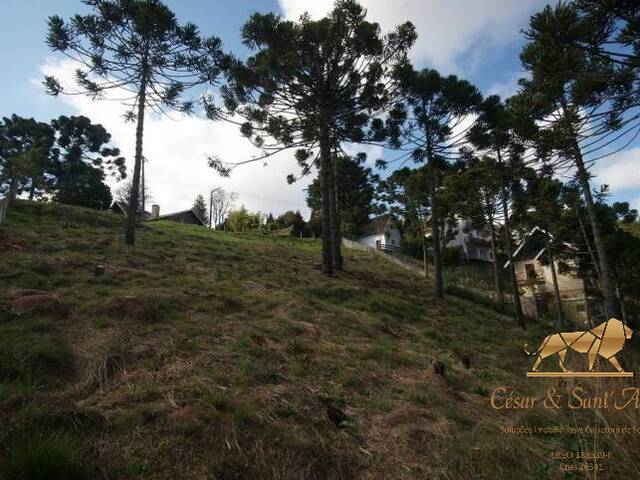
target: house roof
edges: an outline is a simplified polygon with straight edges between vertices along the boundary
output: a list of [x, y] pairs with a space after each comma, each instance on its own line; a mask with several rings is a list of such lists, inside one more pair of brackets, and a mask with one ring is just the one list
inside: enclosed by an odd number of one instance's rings
[[[110, 209], [117, 213], [120, 213], [124, 215], [127, 215], [127, 207], [126, 203], [116, 200], [112, 203]], [[151, 213], [145, 210], [144, 215], [144, 219], [150, 219], [151, 217]]]
[[204, 220], [196, 213], [194, 209], [188, 209], [182, 211], [174, 212], [158, 216], [159, 217], [153, 218], [149, 218], [149, 220], [160, 220], [178, 215], [180, 215], [186, 213], [191, 213], [204, 227], [205, 223]]
[[[541, 235], [547, 236], [550, 239], [554, 239], [553, 235], [549, 233], [537, 225], [525, 235], [512, 256], [515, 261], [538, 260], [546, 250], [547, 246], [547, 240], [542, 238]], [[574, 246], [566, 242], [562, 242], [564, 246], [570, 249], [575, 250]], [[508, 267], [509, 261], [504, 264], [504, 268]]]
[[381, 215], [372, 219], [360, 229], [360, 237], [376, 234], [384, 233], [388, 231], [392, 228], [392, 222], [394, 218], [391, 213], [386, 213], [388, 214]]

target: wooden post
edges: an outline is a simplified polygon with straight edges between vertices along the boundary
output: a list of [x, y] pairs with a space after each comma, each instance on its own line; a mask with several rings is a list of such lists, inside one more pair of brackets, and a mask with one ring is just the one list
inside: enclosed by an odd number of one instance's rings
[[5, 197], [1, 198], [0, 199], [0, 226], [4, 223], [6, 216], [8, 205], [8, 199]]

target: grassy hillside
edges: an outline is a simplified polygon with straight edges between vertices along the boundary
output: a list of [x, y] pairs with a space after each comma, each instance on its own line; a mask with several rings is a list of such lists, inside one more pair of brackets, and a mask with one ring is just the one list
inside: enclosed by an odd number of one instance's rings
[[457, 297], [439, 303], [423, 280], [370, 253], [345, 251], [346, 271], [331, 280], [320, 273], [318, 241], [215, 232], [196, 227], [159, 222], [140, 227], [136, 248], [124, 247], [120, 216], [65, 206], [20, 202], [10, 210], [6, 225], [0, 228], [0, 473], [0, 478], [21, 478], [15, 472], [55, 465], [70, 473], [66, 478], [297, 479], [507, 478], [551, 478], [555, 466], [549, 455], [552, 446], [569, 447], [573, 440], [500, 435], [501, 424], [543, 424], [557, 419], [539, 411], [502, 414], [490, 408], [488, 394], [496, 385], [512, 385], [527, 393], [539, 385], [523, 378], [529, 364], [520, 347], [543, 337], [540, 328], [516, 329], [509, 318]]

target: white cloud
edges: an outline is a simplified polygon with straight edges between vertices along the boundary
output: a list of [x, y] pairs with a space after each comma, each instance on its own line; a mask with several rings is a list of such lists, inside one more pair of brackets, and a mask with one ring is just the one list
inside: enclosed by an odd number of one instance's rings
[[[196, 195], [200, 193], [206, 196], [211, 187], [219, 186], [239, 194], [237, 205], [243, 204], [249, 209], [278, 214], [290, 209], [299, 210], [308, 216], [304, 189], [312, 179], [307, 178], [292, 185], [287, 184], [286, 175], [298, 171], [292, 152], [284, 152], [272, 157], [267, 164], [260, 162], [236, 168], [229, 178], [222, 178], [207, 165], [207, 155], [215, 155], [225, 161], [240, 161], [256, 157], [260, 153], [240, 134], [237, 126], [223, 121], [213, 122], [202, 117], [171, 114], [172, 118], [155, 116], [147, 114], [144, 133], [144, 155], [148, 160], [145, 170], [146, 181], [154, 202], [161, 206], [161, 214], [190, 208]], [[116, 101], [92, 101], [86, 96], [60, 96], [56, 98], [45, 97], [47, 102], [65, 102], [74, 109], [75, 113], [87, 116], [95, 123], [101, 123], [112, 135], [113, 143], [120, 148], [127, 161], [127, 167], [131, 171], [133, 164], [135, 140], [135, 124], [124, 122], [122, 115], [127, 107]], [[75, 67], [71, 61], [48, 60], [41, 68], [42, 74], [55, 75], [67, 86]], [[41, 79], [31, 81], [41, 91]], [[109, 180], [113, 192], [117, 187], [117, 182]]]
[[527, 73], [522, 71], [517, 71], [508, 76], [505, 80], [501, 81], [494, 82], [489, 88], [486, 95], [499, 95], [502, 99], [506, 99], [516, 94], [519, 88], [518, 82], [520, 78], [527, 76]]
[[640, 147], [637, 147], [625, 150], [600, 160], [599, 160], [594, 169], [596, 175], [595, 184], [605, 184], [609, 185], [612, 192], [616, 193], [621, 190], [630, 189], [640, 189], [640, 151]]
[[[368, 18], [379, 23], [385, 32], [406, 21], [410, 21], [416, 26], [419, 36], [411, 54], [412, 60], [420, 65], [427, 64], [449, 72], [466, 72], [473, 71], [493, 49], [506, 46], [520, 35], [520, 29], [526, 25], [529, 16], [546, 4], [547, 0], [453, 0], [361, 0], [361, 4], [368, 10]], [[278, 0], [287, 18], [296, 19], [307, 10], [314, 19], [327, 13], [333, 6], [333, 0]]]

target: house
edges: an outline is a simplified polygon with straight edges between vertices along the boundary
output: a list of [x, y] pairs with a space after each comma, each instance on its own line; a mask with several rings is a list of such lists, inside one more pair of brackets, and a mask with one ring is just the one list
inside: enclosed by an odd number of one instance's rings
[[446, 223], [445, 233], [447, 241], [446, 247], [458, 249], [460, 254], [460, 258], [464, 260], [473, 260], [485, 262], [493, 262], [494, 258], [493, 252], [491, 248], [491, 243], [490, 232], [486, 229], [477, 229], [473, 227], [470, 219], [464, 218], [456, 218], [454, 224]]
[[[446, 239], [446, 247], [455, 249], [459, 251], [459, 256], [461, 260], [472, 260], [484, 262], [493, 262], [494, 258], [491, 246], [490, 235], [489, 231], [474, 228], [470, 219], [458, 217], [456, 217], [455, 222], [445, 222], [444, 238]], [[431, 241], [432, 234], [432, 230], [430, 226], [425, 226], [425, 238]], [[432, 253], [433, 249], [429, 247], [429, 251]]]
[[160, 209], [159, 205], [153, 205], [151, 215], [149, 219], [150, 221], [161, 220], [171, 221], [185, 224], [189, 224], [202, 226], [206, 226], [206, 222], [192, 209], [185, 210], [164, 215], [160, 215]]
[[[112, 202], [110, 209], [112, 212], [124, 215], [127, 215], [128, 206], [123, 202], [116, 200]], [[144, 213], [144, 220], [146, 220], [150, 219], [152, 214], [150, 212], [146, 211]]]
[[388, 213], [371, 219], [366, 225], [361, 228], [360, 235], [356, 241], [359, 243], [368, 247], [387, 252], [399, 252], [401, 248], [401, 234], [396, 221], [392, 214]]
[[[193, 209], [190, 209], [163, 215], [160, 215], [160, 206], [154, 204], [152, 207], [152, 212], [145, 211], [144, 216], [145, 221], [163, 220], [172, 221], [185, 224], [191, 224], [195, 225], [206, 226], [206, 222], [198, 216]], [[127, 209], [125, 204], [119, 201], [114, 201], [111, 207], [111, 210], [116, 213], [126, 215]]]
[[[556, 294], [554, 290], [553, 273], [547, 249], [547, 242], [550, 235], [544, 230], [539, 227], [535, 227], [524, 236], [513, 255], [517, 281], [520, 288], [520, 294], [523, 311], [526, 317], [535, 319], [540, 318], [546, 313], [555, 311]], [[567, 273], [561, 273], [558, 260], [554, 258], [554, 263], [558, 288], [560, 293], [561, 303], [565, 318], [573, 321], [577, 324], [588, 324], [589, 316], [600, 314], [593, 301], [587, 294], [584, 280]], [[572, 245], [564, 244], [566, 248], [572, 249]], [[509, 268], [509, 261], [503, 267]]]

